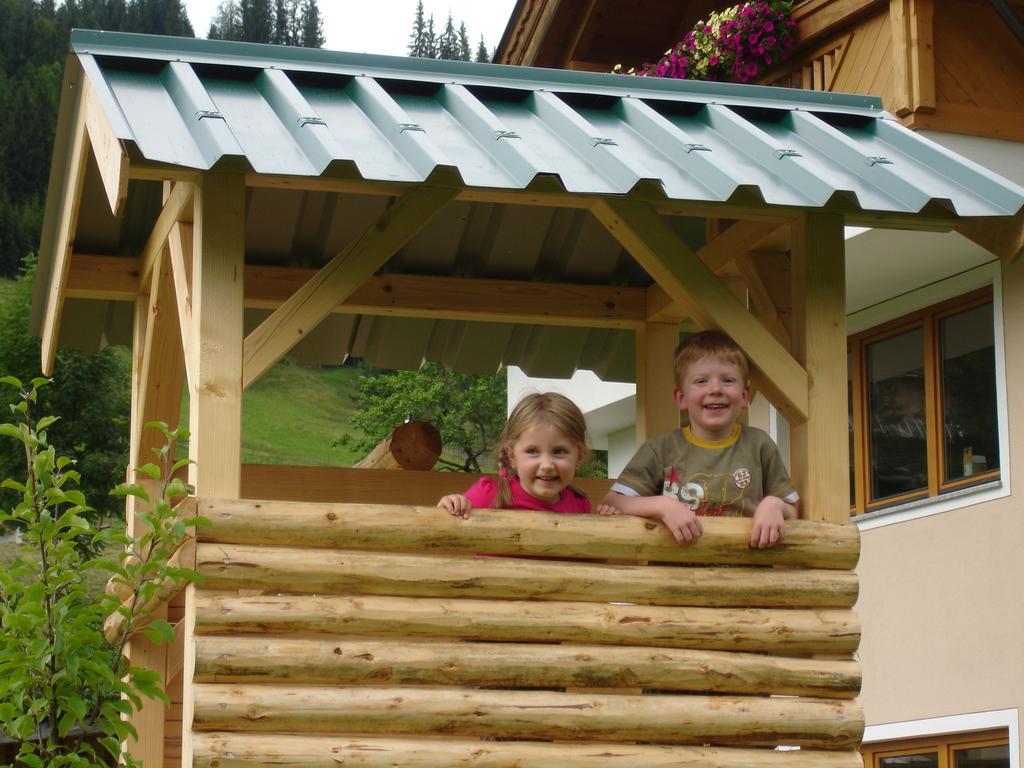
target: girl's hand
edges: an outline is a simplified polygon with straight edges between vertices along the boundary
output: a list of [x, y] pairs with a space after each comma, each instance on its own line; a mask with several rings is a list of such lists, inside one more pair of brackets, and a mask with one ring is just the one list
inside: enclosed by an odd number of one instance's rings
[[470, 500], [466, 496], [459, 494], [451, 494], [445, 496], [438, 502], [437, 506], [447, 510], [452, 516], [464, 518], [469, 518], [472, 507]]
[[622, 513], [619, 509], [612, 505], [603, 502], [598, 505], [595, 511], [598, 515], [610, 516], [621, 515]]

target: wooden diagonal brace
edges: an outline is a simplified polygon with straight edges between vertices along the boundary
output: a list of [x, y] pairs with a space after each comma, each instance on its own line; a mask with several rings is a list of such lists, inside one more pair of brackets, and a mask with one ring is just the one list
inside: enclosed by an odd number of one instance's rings
[[360, 286], [398, 250], [429, 222], [459, 191], [454, 188], [420, 186], [405, 194], [373, 224], [337, 255], [245, 338], [243, 352], [243, 388], [247, 387], [283, 356], [342, 301]]

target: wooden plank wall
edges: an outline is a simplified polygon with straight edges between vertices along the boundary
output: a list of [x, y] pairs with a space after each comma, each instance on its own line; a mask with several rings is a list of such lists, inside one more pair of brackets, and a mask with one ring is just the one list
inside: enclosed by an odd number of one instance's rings
[[[697, 544], [680, 548], [662, 527], [634, 518], [481, 510], [461, 521], [433, 507], [199, 499], [197, 512], [214, 522], [199, 533], [196, 567], [205, 580], [195, 595], [193, 765], [203, 768], [249, 768], [268, 765], [535, 768], [555, 764], [592, 767], [679, 766], [845, 768], [857, 767], [864, 720], [855, 699], [860, 687], [856, 615], [858, 536], [855, 526], [805, 521], [791, 522], [785, 545], [768, 552], [748, 549], [749, 519], [706, 519], [704, 536]], [[607, 559], [649, 561], [652, 565], [608, 565]], [[799, 745], [800, 751], [777, 751], [778, 745]]]

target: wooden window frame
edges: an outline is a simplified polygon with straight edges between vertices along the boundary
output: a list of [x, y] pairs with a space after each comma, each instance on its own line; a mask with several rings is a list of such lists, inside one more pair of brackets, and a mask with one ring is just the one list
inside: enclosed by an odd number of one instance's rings
[[[851, 500], [850, 515], [860, 515], [904, 503], [936, 497], [955, 490], [999, 479], [1001, 472], [999, 468], [975, 475], [950, 481], [944, 481], [946, 467], [942, 439], [941, 354], [939, 332], [940, 323], [950, 317], [993, 301], [993, 289], [988, 286], [900, 317], [848, 337], [848, 349], [851, 368], [853, 399], [854, 451], [850, 461], [854, 461], [855, 498]], [[874, 500], [870, 499], [870, 449], [868, 415], [867, 352], [868, 345], [916, 329], [921, 329], [923, 334], [925, 385], [925, 409], [927, 486], [923, 489]]]
[[996, 728], [991, 730], [904, 739], [863, 745], [861, 751], [865, 768], [880, 768], [882, 759], [917, 754], [929, 751], [936, 751], [938, 758], [938, 768], [955, 768], [955, 756], [956, 752], [974, 748], [1009, 745], [1009, 736], [1007, 728]]

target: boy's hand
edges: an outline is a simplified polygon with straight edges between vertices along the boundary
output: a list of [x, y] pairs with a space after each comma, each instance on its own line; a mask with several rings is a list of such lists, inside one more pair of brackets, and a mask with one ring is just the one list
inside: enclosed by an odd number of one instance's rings
[[766, 496], [758, 505], [753, 516], [753, 526], [749, 546], [760, 549], [772, 547], [784, 540], [785, 501], [773, 496]]
[[470, 500], [466, 496], [459, 494], [451, 494], [445, 496], [438, 502], [437, 506], [446, 510], [454, 517], [469, 518], [472, 507]]
[[618, 508], [605, 502], [603, 502], [597, 506], [595, 510], [596, 514], [607, 516], [614, 516], [623, 514]]
[[661, 496], [658, 501], [658, 511], [660, 519], [679, 544], [693, 542], [700, 538], [703, 532], [702, 522], [691, 508], [685, 504], [667, 496]]

